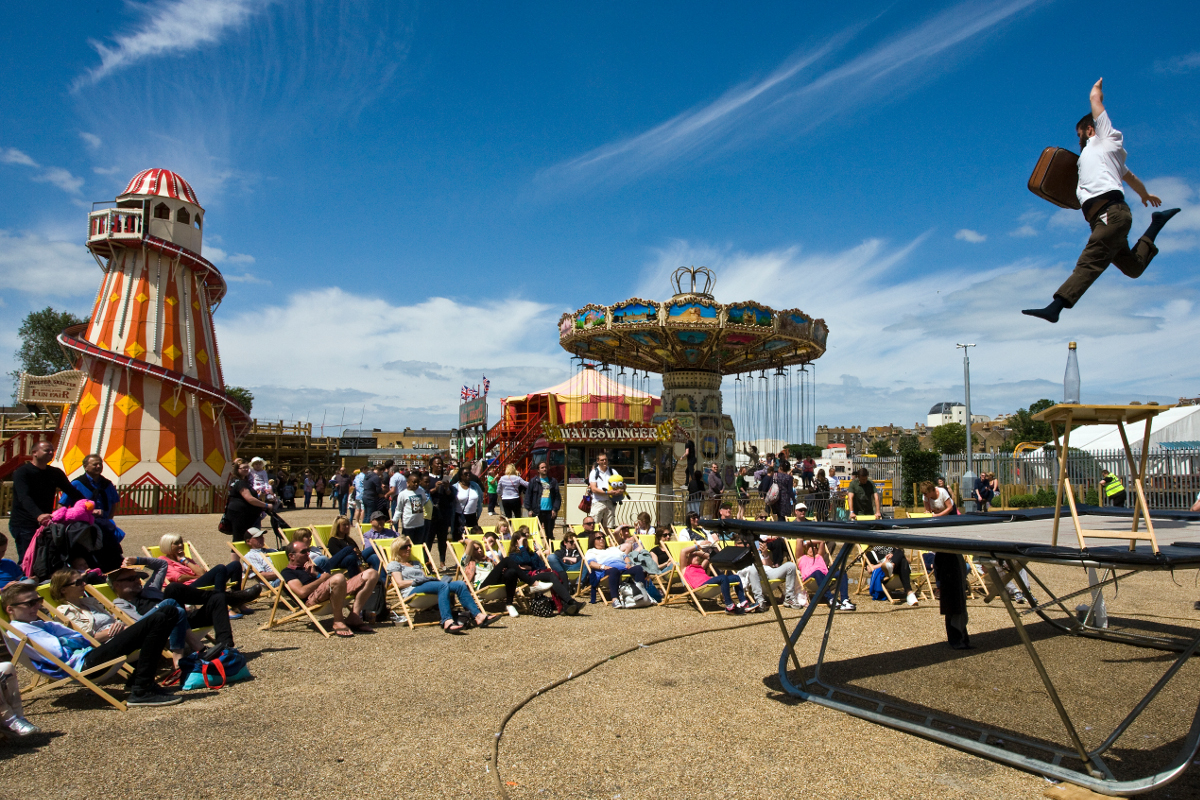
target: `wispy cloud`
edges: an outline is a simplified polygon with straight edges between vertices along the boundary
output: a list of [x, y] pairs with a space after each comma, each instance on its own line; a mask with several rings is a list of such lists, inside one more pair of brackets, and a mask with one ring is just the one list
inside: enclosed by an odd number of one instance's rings
[[100, 137], [89, 132], [80, 132], [79, 135], [89, 150], [96, 151], [101, 147], [103, 143]]
[[623, 182], [719, 147], [745, 143], [770, 134], [786, 124], [792, 132], [811, 129], [833, 115], [859, 105], [879, 89], [886, 77], [889, 92], [900, 92], [901, 79], [915, 77], [921, 66], [935, 63], [934, 58], [950, 48], [984, 34], [1040, 0], [1008, 0], [1004, 2], [966, 2], [939, 13], [917, 27], [891, 37], [881, 43], [838, 64], [817, 71], [817, 65], [839, 51], [865, 27], [864, 22], [841, 31], [820, 47], [793, 55], [765, 78], [735, 87], [711, 103], [683, 113], [640, 134], [602, 146], [546, 170], [538, 175], [538, 183], [554, 188], [578, 183]]
[[1189, 72], [1200, 67], [1200, 51], [1168, 59], [1156, 61], [1154, 66], [1157, 72], [1180, 74]]
[[75, 80], [74, 89], [93, 84], [115, 72], [149, 58], [192, 51], [217, 42], [226, 31], [240, 27], [255, 13], [267, 5], [272, 0], [178, 0], [144, 7], [142, 19], [131, 31], [113, 37], [111, 45], [93, 40], [89, 42], [100, 56], [100, 64]]
[[1009, 232], [1009, 236], [1021, 238], [1030, 237], [1036, 237], [1038, 234], [1038, 230], [1030, 224], [1024, 224]]
[[957, 230], [954, 239], [964, 241], [971, 243], [981, 243], [987, 240], [987, 236], [971, 229], [963, 229]]
[[94, 295], [101, 278], [94, 262], [77, 242], [52, 239], [43, 233], [27, 232], [15, 232], [0, 230], [0, 289], [24, 293], [32, 297], [69, 297]]
[[31, 157], [22, 151], [12, 148], [1, 148], [0, 153], [0, 163], [29, 167], [40, 170], [38, 174], [32, 177], [35, 182], [49, 183], [71, 194], [79, 194], [84, 179], [75, 176], [67, 170], [59, 167], [43, 167]]

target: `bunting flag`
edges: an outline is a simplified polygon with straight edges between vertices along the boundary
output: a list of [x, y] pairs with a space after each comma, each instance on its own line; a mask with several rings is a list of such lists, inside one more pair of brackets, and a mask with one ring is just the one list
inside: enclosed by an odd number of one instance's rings
[[488, 393], [490, 386], [490, 381], [483, 375], [483, 381], [482, 385], [483, 389], [483, 394], [486, 396]]

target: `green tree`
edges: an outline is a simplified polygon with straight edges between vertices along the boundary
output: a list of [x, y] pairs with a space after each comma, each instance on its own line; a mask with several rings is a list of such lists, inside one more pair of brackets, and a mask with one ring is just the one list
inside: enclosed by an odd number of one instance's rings
[[254, 397], [253, 393], [244, 387], [226, 385], [225, 389], [225, 393], [233, 400], [245, 410], [247, 414], [251, 413]]
[[902, 457], [905, 453], [919, 451], [921, 450], [920, 439], [916, 435], [910, 434], [905, 434], [900, 437], [898, 445], [899, 452]]
[[951, 422], [934, 427], [931, 431], [931, 439], [936, 450], [943, 454], [960, 454], [966, 451], [966, 429], [963, 424]]
[[901, 474], [903, 503], [908, 506], [916, 505], [913, 486], [927, 480], [935, 481], [938, 476], [941, 465], [941, 456], [935, 452], [916, 448], [901, 450]]
[[88, 322], [87, 318], [81, 318], [68, 311], [57, 311], [51, 307], [28, 313], [18, 330], [20, 345], [13, 355], [19, 367], [10, 374], [16, 386], [22, 372], [41, 376], [72, 369], [73, 365], [57, 341], [57, 336], [67, 327]]
[[821, 448], [813, 444], [801, 443], [803, 444], [790, 444], [786, 445], [786, 449], [793, 459], [813, 458], [815, 459], [821, 457]]
[[885, 440], [880, 439], [872, 443], [867, 452], [878, 457], [893, 457], [895, 453], [889, 443]]
[[1053, 401], [1043, 398], [1031, 404], [1028, 409], [1022, 408], [1017, 411], [1010, 420], [1009, 426], [1012, 431], [1011, 443], [1013, 447], [1022, 442], [1050, 442], [1052, 438], [1050, 427], [1048, 423], [1032, 419], [1034, 415], [1054, 405]]

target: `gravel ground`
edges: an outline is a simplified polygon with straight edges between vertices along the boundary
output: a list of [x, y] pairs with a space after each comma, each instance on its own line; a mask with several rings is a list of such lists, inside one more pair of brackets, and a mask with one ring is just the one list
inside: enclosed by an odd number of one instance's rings
[[[794, 793], [823, 798], [898, 798], [954, 795], [978, 798], [1038, 798], [1049, 784], [1042, 778], [814, 705], [798, 704], [780, 690], [775, 670], [782, 639], [774, 623], [730, 629], [761, 618], [702, 617], [685, 606], [618, 611], [595, 604], [577, 618], [520, 618], [463, 636], [382, 626], [376, 634], [326, 641], [305, 625], [259, 632], [266, 611], [235, 621], [234, 632], [256, 679], [218, 692], [190, 692], [180, 706], [117, 712], [86, 691], [60, 690], [28, 704], [28, 717], [48, 732], [21, 746], [0, 744], [0, 797], [92, 798], [100, 785], [126, 798], [339, 796], [493, 797], [496, 789], [488, 765], [494, 733], [506, 713], [534, 690], [620, 650], [655, 639], [701, 630], [713, 632], [639, 649], [537, 697], [512, 717], [500, 745], [500, 770], [512, 798], [633, 798], [670, 796], [673, 786], [695, 797], [772, 798]], [[860, 598], [858, 612], [839, 614], [827, 658], [827, 678], [1066, 745], [1067, 738], [1001, 604], [972, 604], [970, 626], [976, 650], [962, 655], [946, 649], [937, 607], [894, 607]], [[1171, 656], [1129, 647], [1051, 635], [1040, 622], [1028, 627], [1087, 745], [1095, 745], [1163, 672]], [[1138, 770], [1170, 759], [1196, 708], [1200, 659], [1194, 659], [1117, 745], [1120, 762]], [[1109, 603], [1112, 618], [1170, 631], [1196, 627], [1194, 576], [1157, 574], [1131, 579]], [[222, 558], [229, 540], [215, 531], [216, 516], [124, 517], [128, 552], [176, 530], [195, 543], [211, 564]], [[1150, 798], [1200, 797], [1200, 771], [1194, 769]], [[1082, 586], [1080, 570], [1042, 568], [1039, 572], [1056, 589]], [[293, 525], [330, 522], [330, 512], [312, 510], [285, 514]], [[798, 647], [803, 664], [813, 662], [819, 642], [814, 626]]]

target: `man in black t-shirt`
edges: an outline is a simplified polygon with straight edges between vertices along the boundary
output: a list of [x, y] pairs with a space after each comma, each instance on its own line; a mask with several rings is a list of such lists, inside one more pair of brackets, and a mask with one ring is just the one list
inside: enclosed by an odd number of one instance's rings
[[53, 445], [47, 441], [41, 441], [34, 448], [32, 461], [18, 467], [13, 476], [13, 504], [9, 524], [9, 530], [16, 542], [17, 561], [19, 562], [38, 528], [49, 522], [56, 495], [60, 490], [66, 494], [71, 504], [83, 498], [82, 493], [72, 485], [63, 470], [50, 465], [53, 455]]
[[[378, 579], [378, 573], [373, 569], [365, 569], [347, 580], [345, 573], [320, 573], [311, 565], [308, 547], [301, 541], [294, 541], [287, 546], [288, 565], [280, 572], [284, 581], [308, 607], [314, 608], [330, 600], [333, 619], [333, 631], [337, 636], [350, 637], [354, 635], [351, 629], [369, 632], [373, 629], [362, 617], [363, 610], [374, 589]], [[354, 597], [353, 604], [347, 615], [345, 607], [348, 595]]]

